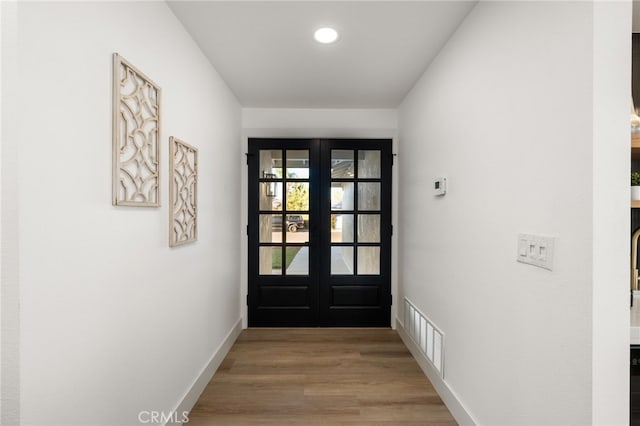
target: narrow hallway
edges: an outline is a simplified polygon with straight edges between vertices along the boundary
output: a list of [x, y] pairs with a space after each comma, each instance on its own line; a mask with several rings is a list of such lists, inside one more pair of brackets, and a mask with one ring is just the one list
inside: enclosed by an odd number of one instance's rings
[[[630, 330], [630, 236], [640, 223], [631, 220], [630, 171], [640, 172], [640, 157], [630, 169], [630, 106], [640, 115], [640, 92], [632, 94], [633, 34], [640, 33], [640, 1], [377, 0], [21, 1], [0, 1], [0, 172], [0, 424], [10, 426], [177, 426], [191, 412], [189, 425], [514, 425], [629, 425], [631, 408], [630, 345], [637, 343]], [[320, 29], [333, 29], [338, 36], [331, 45], [314, 37]], [[267, 329], [262, 327], [320, 325], [341, 329]]]
[[296, 424], [333, 425], [337, 424], [454, 425], [455, 421], [395, 331], [388, 329], [317, 328], [283, 329], [254, 328], [243, 331], [189, 416], [189, 426], [218, 425]]

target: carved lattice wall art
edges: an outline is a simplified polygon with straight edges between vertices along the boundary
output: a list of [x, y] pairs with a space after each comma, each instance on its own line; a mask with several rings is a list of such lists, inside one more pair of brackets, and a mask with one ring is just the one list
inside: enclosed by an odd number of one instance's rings
[[174, 137], [170, 137], [170, 174], [171, 178], [170, 187], [170, 234], [169, 238], [170, 246], [176, 246], [197, 240], [197, 185], [198, 153], [197, 149]]
[[160, 88], [141, 72], [116, 53], [113, 56], [113, 199], [113, 205], [128, 206], [159, 206], [159, 148], [160, 126]]

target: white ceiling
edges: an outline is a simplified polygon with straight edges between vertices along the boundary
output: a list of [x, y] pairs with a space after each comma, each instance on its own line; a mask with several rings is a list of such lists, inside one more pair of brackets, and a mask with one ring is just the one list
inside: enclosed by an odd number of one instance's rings
[[[475, 1], [264, 1], [168, 1], [170, 7], [235, 94], [244, 107], [352, 108], [396, 108], [473, 6]], [[340, 41], [332, 45], [321, 45], [313, 40], [313, 31], [322, 26], [332, 26], [340, 32]]]

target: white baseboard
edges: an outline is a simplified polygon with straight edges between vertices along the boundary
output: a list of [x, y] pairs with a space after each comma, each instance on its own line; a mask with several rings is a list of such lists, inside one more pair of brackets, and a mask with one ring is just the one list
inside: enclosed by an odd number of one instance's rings
[[405, 329], [404, 322], [397, 318], [396, 319], [397, 330], [402, 340], [418, 363], [420, 367], [428, 378], [443, 401], [459, 425], [478, 425], [478, 423], [463, 405], [455, 393], [441, 377], [439, 373], [428, 360], [425, 355], [411, 338]]
[[[174, 417], [178, 420], [182, 418], [182, 413], [189, 413], [194, 406], [207, 385], [228, 353], [234, 343], [242, 331], [242, 319], [239, 319], [229, 332], [223, 341], [216, 350], [207, 364], [203, 369], [173, 412], [178, 414]], [[182, 422], [176, 422], [170, 421], [164, 426], [181, 426]]]

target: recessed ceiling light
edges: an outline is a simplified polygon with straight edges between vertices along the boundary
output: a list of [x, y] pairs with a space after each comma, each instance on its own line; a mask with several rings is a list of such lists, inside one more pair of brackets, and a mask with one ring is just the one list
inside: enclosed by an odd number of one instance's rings
[[315, 31], [314, 38], [317, 42], [325, 44], [330, 44], [336, 42], [338, 38], [338, 34], [336, 30], [332, 28], [328, 27], [324, 27]]

